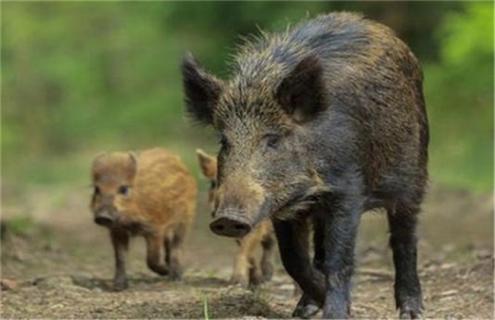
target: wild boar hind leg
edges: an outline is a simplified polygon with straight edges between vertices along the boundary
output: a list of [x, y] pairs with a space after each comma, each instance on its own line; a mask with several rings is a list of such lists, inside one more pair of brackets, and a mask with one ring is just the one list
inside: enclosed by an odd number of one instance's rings
[[395, 294], [396, 306], [399, 310], [401, 319], [414, 319], [421, 318], [423, 309], [421, 287], [417, 272], [417, 244], [416, 233], [417, 215], [419, 211], [419, 204], [412, 202], [398, 201], [395, 207], [387, 210], [390, 229], [390, 245], [392, 249], [395, 269]]
[[[312, 265], [308, 249], [309, 231], [309, 227], [307, 219], [301, 220], [278, 220], [274, 219], [273, 223], [283, 264], [286, 270], [301, 288], [303, 292], [303, 298], [314, 301], [320, 306], [324, 304], [326, 287], [324, 275]], [[300, 306], [306, 302], [300, 301], [294, 312], [293, 316], [298, 317], [304, 317], [301, 313]]]
[[171, 232], [166, 236], [164, 240], [165, 246], [165, 260], [170, 272], [170, 278], [173, 280], [180, 280], [182, 276], [183, 271], [182, 262], [182, 247], [186, 232], [186, 227], [181, 223], [176, 229]]
[[[324, 272], [323, 265], [324, 267], [324, 222], [322, 214], [325, 212], [313, 212], [313, 239], [314, 249], [313, 266], [323, 274]], [[303, 294], [300, 299], [293, 313], [293, 316], [306, 319], [310, 318], [317, 314], [320, 309], [319, 305], [311, 296], [307, 294]]]
[[163, 236], [160, 234], [147, 234], [145, 237], [147, 248], [147, 264], [150, 269], [156, 273], [160, 275], [168, 275], [169, 271], [165, 264], [162, 262], [161, 258], [163, 250]]

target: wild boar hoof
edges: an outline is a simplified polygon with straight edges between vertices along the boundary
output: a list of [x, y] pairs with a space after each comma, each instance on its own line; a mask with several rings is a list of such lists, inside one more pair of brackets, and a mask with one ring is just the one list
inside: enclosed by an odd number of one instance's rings
[[400, 314], [400, 319], [423, 319], [421, 311], [401, 311]]
[[292, 316], [296, 318], [300, 318], [307, 319], [314, 317], [318, 312], [320, 308], [316, 303], [309, 298], [303, 294], [294, 311], [293, 312]]
[[123, 279], [125, 280], [115, 280], [113, 286], [113, 290], [116, 291], [122, 291], [128, 288], [128, 284], [127, 280]]
[[411, 298], [405, 299], [405, 300], [400, 306], [400, 319], [422, 319], [422, 304], [420, 296], [419, 298]]

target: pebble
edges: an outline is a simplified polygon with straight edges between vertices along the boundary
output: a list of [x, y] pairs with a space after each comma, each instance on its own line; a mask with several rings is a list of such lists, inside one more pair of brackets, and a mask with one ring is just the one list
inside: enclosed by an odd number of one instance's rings
[[15, 280], [9, 279], [3, 278], [5, 279], [0, 279], [0, 286], [1, 290], [11, 290], [16, 288], [17, 287], [17, 283]]

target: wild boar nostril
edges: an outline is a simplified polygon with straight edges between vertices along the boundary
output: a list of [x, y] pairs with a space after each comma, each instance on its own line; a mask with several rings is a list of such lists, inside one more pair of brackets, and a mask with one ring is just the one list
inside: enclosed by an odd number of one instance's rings
[[241, 231], [248, 229], [248, 227], [244, 224], [237, 224], [233, 227], [237, 230], [241, 230], [239, 231], [243, 230]]

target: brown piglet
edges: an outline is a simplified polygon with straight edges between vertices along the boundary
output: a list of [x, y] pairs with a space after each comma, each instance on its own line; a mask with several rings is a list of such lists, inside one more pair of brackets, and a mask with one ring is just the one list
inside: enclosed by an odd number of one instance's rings
[[194, 218], [197, 192], [196, 182], [178, 157], [161, 148], [154, 148], [137, 153], [129, 152], [117, 152], [101, 154], [94, 159], [92, 166], [92, 179], [94, 190], [90, 206], [96, 223], [108, 227], [115, 255], [115, 267], [114, 290], [122, 290], [127, 287], [126, 266], [126, 255], [130, 236], [140, 235], [145, 238], [147, 247], [147, 265], [154, 272], [161, 275], [169, 275], [171, 279], [180, 279], [182, 272], [181, 256], [184, 238]]
[[[263, 282], [270, 280], [273, 274], [273, 266], [272, 264], [275, 241], [273, 227], [270, 219], [265, 219], [259, 225], [244, 236], [236, 239], [239, 249], [234, 260], [234, 268], [230, 283], [236, 284], [240, 284], [245, 287], [252, 285], [257, 285]], [[217, 179], [217, 161], [216, 157], [209, 155], [198, 148], [197, 154], [201, 170], [203, 174], [210, 182], [208, 201], [213, 212], [214, 207]], [[255, 256], [256, 250], [261, 247], [262, 251], [261, 260], [258, 262]]]

